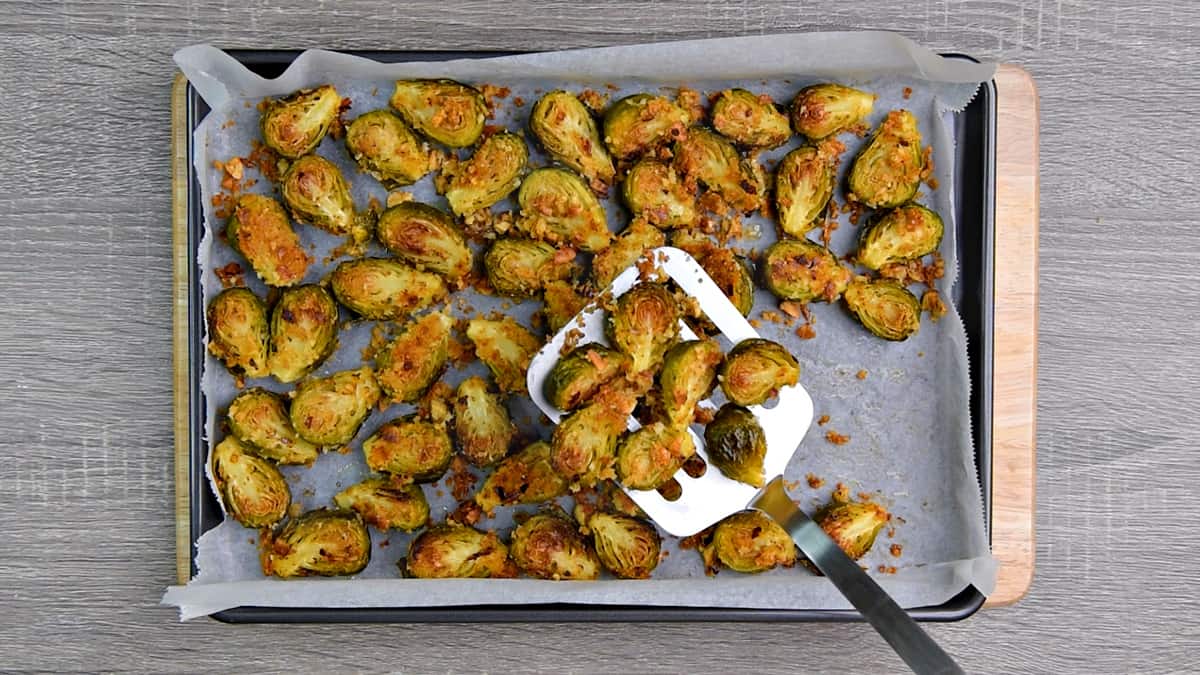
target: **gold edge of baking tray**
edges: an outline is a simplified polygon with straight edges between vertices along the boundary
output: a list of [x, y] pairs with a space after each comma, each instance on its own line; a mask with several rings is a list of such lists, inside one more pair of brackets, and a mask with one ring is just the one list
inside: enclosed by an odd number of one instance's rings
[[189, 266], [187, 185], [188, 167], [187, 81], [182, 73], [176, 72], [171, 93], [172, 219], [173, 281], [172, 285], [173, 385], [176, 575], [178, 583], [185, 584], [190, 579], [191, 559], [190, 514], [189, 400], [190, 394], [189, 370], [188, 297]]

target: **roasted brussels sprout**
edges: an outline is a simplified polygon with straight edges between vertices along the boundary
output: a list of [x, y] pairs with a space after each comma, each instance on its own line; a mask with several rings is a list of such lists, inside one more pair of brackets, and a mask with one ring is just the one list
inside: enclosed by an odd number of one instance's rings
[[591, 532], [597, 556], [603, 566], [618, 578], [629, 579], [646, 579], [658, 565], [661, 548], [661, 538], [655, 527], [644, 520], [620, 514], [598, 511], [591, 514], [584, 525]]
[[311, 259], [305, 251], [282, 206], [275, 200], [267, 196], [255, 194], [243, 194], [238, 200], [226, 227], [226, 234], [230, 245], [244, 257], [263, 281], [270, 286], [292, 286], [303, 280]]
[[273, 464], [252, 454], [252, 450], [230, 435], [224, 439], [213, 448], [211, 455], [211, 471], [225, 509], [233, 518], [246, 527], [257, 528], [274, 525], [285, 516], [291, 501], [288, 484], [280, 472]]
[[497, 293], [511, 297], [532, 297], [549, 282], [568, 279], [574, 271], [573, 256], [564, 256], [552, 245], [539, 241], [502, 237], [493, 242], [484, 256], [484, 267], [489, 283]]
[[800, 371], [799, 364], [786, 348], [775, 342], [760, 338], [742, 340], [729, 352], [721, 366], [719, 376], [721, 387], [728, 400], [741, 406], [760, 405], [773, 396], [781, 387], [795, 385], [798, 381]]
[[863, 121], [871, 112], [876, 96], [866, 92], [832, 83], [825, 83], [804, 87], [793, 100], [791, 111], [791, 121], [795, 131], [813, 140], [819, 140], [843, 131]]
[[551, 281], [546, 283], [542, 291], [543, 303], [542, 313], [551, 333], [557, 333], [586, 306], [589, 299], [570, 282], [566, 281]]
[[398, 483], [411, 482], [428, 482], [440, 478], [449, 466], [454, 452], [450, 436], [441, 425], [421, 420], [414, 415], [389, 421], [381, 426], [363, 442], [362, 449], [368, 466], [371, 470], [390, 474]]
[[475, 503], [484, 511], [490, 513], [496, 507], [502, 505], [541, 503], [561, 496], [567, 492], [567, 483], [554, 469], [551, 462], [551, 445], [542, 441], [537, 441], [510, 456], [504, 458], [486, 478], [474, 497]]
[[850, 283], [843, 296], [847, 306], [864, 327], [876, 336], [893, 341], [901, 341], [918, 332], [921, 308], [919, 300], [901, 284], [890, 280], [864, 281], [860, 280]]
[[417, 182], [431, 170], [431, 150], [398, 116], [389, 111], [380, 109], [368, 112], [358, 117], [348, 126], [345, 141], [348, 150], [362, 171], [371, 175], [388, 187], [404, 186]]
[[430, 528], [415, 538], [411, 543], [405, 563], [408, 576], [418, 578], [511, 578], [517, 576], [517, 568], [509, 557], [509, 550], [494, 532], [485, 533], [468, 526], [452, 523], [445, 523]]
[[575, 524], [565, 516], [554, 513], [544, 512], [534, 515], [514, 529], [511, 538], [511, 555], [519, 569], [532, 577], [557, 580], [593, 580], [599, 577], [600, 562], [596, 554], [576, 529]]
[[348, 509], [357, 512], [366, 523], [382, 530], [395, 529], [405, 531], [412, 531], [424, 526], [429, 521], [430, 507], [420, 486], [413, 484], [407, 484], [389, 477], [373, 477], [351, 486], [334, 496], [334, 502], [341, 509]]
[[519, 136], [509, 133], [498, 133], [485, 139], [472, 156], [463, 162], [443, 167], [443, 172], [448, 175], [445, 194], [452, 211], [457, 215], [463, 216], [488, 207], [503, 199], [519, 186], [528, 158], [528, 150], [524, 140]]
[[806, 239], [787, 239], [776, 242], [768, 248], [761, 259], [760, 265], [764, 286], [781, 300], [833, 302], [844, 292], [851, 276], [850, 271], [841, 265], [835, 256], [827, 249]]
[[677, 340], [679, 329], [680, 311], [674, 298], [664, 286], [658, 283], [644, 282], [636, 285], [617, 299], [615, 308], [609, 312], [605, 326], [606, 335], [611, 344], [631, 358], [632, 373], [640, 373], [660, 364], [663, 355]]
[[696, 199], [672, 166], [654, 159], [644, 158], [630, 168], [621, 186], [622, 198], [634, 216], [643, 218], [659, 228], [685, 227], [694, 224], [697, 219]]
[[636, 405], [636, 399], [622, 394], [605, 392], [597, 396], [589, 403], [563, 418], [553, 432], [551, 458], [555, 470], [574, 484], [584, 487], [590, 487], [603, 479], [613, 477], [617, 443], [620, 436], [627, 426], [628, 417]]
[[594, 256], [592, 262], [592, 273], [595, 286], [600, 289], [607, 288], [618, 275], [637, 262], [639, 258], [649, 250], [665, 245], [666, 239], [662, 231], [640, 218], [635, 218], [609, 247]]
[[857, 262], [870, 269], [877, 270], [888, 264], [916, 259], [938, 250], [943, 234], [943, 222], [937, 213], [921, 205], [909, 204], [883, 214], [862, 232], [856, 255]]
[[501, 391], [508, 393], [526, 393], [526, 375], [529, 363], [541, 345], [541, 341], [513, 320], [507, 317], [499, 320], [476, 318], [469, 321], [466, 334], [473, 344], [478, 358], [488, 367]]
[[873, 208], [890, 208], [899, 206], [913, 199], [920, 184], [924, 161], [921, 146], [921, 137], [916, 117], [906, 110], [892, 110], [852, 162], [848, 176], [849, 198]]
[[340, 302], [363, 318], [377, 320], [389, 320], [402, 318], [442, 300], [447, 296], [448, 288], [443, 278], [437, 274], [416, 269], [395, 259], [383, 258], [363, 258], [344, 261], [337, 266], [330, 276], [330, 286]]
[[761, 182], [761, 177], [750, 161], [743, 159], [731, 142], [716, 133], [700, 127], [694, 127], [687, 132], [687, 137], [675, 144], [675, 167], [686, 178], [700, 182], [709, 190], [718, 194], [733, 208], [748, 213], [757, 210], [761, 205], [761, 196], [765, 194], [765, 187]]
[[617, 478], [626, 489], [649, 490], [656, 489], [671, 480], [688, 458], [695, 454], [695, 445], [686, 425], [667, 425], [661, 422], [655, 422], [626, 435], [620, 440], [617, 450], [616, 470]]
[[290, 406], [289, 414], [293, 427], [302, 438], [319, 446], [328, 447], [344, 446], [353, 439], [361, 425], [380, 398], [380, 390], [370, 366], [357, 369], [341, 371], [326, 377], [306, 380], [299, 385]]
[[706, 449], [710, 462], [729, 478], [757, 487], [762, 487], [764, 483], [764, 461], [766, 450], [766, 441], [764, 433], [753, 413], [746, 408], [733, 403], [726, 403], [720, 409], [713, 420], [705, 427], [705, 439]]
[[441, 274], [452, 282], [463, 279], [471, 270], [473, 258], [465, 238], [450, 215], [430, 205], [409, 201], [390, 207], [381, 214], [376, 226], [376, 237], [395, 256], [421, 268]]
[[557, 361], [543, 383], [546, 400], [562, 411], [571, 411], [589, 402], [605, 383], [621, 375], [628, 369], [629, 361], [624, 354], [596, 343], [586, 343], [575, 348]]
[[878, 534], [888, 521], [890, 517], [887, 511], [881, 506], [872, 502], [834, 502], [816, 515], [815, 520], [821, 527], [851, 559], [858, 560], [872, 548]]
[[475, 89], [449, 79], [420, 79], [397, 81], [390, 103], [409, 124], [424, 136], [450, 147], [466, 147], [475, 143], [483, 132], [487, 110], [483, 95]]
[[304, 285], [283, 290], [272, 311], [270, 329], [270, 349], [269, 362], [272, 375], [282, 382], [294, 382], [310, 372], [333, 352], [336, 346], [337, 323], [339, 316], [337, 304], [325, 289], [316, 285]]
[[660, 396], [667, 419], [675, 426], [686, 426], [692, 422], [696, 405], [710, 395], [716, 381], [718, 367], [723, 357], [721, 348], [713, 339], [703, 340], [691, 340], [678, 343], [665, 353], [662, 370], [659, 376]]
[[575, 173], [562, 168], [548, 167], [534, 170], [522, 182], [517, 197], [522, 212], [516, 223], [517, 229], [534, 238], [561, 245], [567, 245], [591, 252], [602, 250], [609, 245], [613, 234], [608, 230], [605, 212], [596, 196]]
[[665, 143], [683, 137], [691, 121], [688, 112], [665, 97], [644, 93], [639, 93], [620, 99], [609, 108], [603, 119], [604, 142], [610, 152], [618, 159], [630, 158]]
[[321, 141], [337, 120], [342, 104], [342, 98], [332, 85], [324, 85], [316, 88], [298, 91], [287, 97], [268, 102], [260, 118], [260, 128], [264, 143], [282, 157], [294, 159], [311, 152]]
[[442, 374], [448, 362], [453, 319], [443, 312], [431, 312], [409, 323], [402, 332], [376, 354], [376, 378], [385, 396], [392, 402], [407, 403], [415, 402]]
[[311, 464], [318, 456], [320, 448], [300, 437], [290, 420], [287, 405], [281, 396], [261, 388], [252, 388], [239, 393], [229, 405], [227, 416], [231, 434], [248, 445], [254, 454], [281, 464]]
[[790, 567], [794, 565], [797, 557], [795, 544], [785, 530], [771, 518], [759, 511], [747, 510], [729, 516], [721, 521], [714, 530], [711, 541], [702, 553], [708, 561], [714, 559], [733, 571], [744, 573], [757, 573], [769, 570], [779, 565]]
[[244, 374], [249, 377], [264, 377], [270, 374], [268, 354], [269, 331], [265, 304], [250, 290], [241, 286], [222, 290], [210, 303], [206, 313], [208, 332], [208, 350], [231, 371]]
[[468, 461], [477, 466], [484, 467], [495, 464], [505, 457], [516, 434], [516, 430], [502, 401], [494, 394], [489, 391], [487, 381], [479, 377], [470, 377], [459, 384], [454, 402], [454, 428], [459, 448]]
[[814, 146], [803, 146], [790, 152], [781, 160], [776, 173], [775, 196], [779, 223], [783, 231], [792, 237], [803, 238], [827, 206], [833, 191], [835, 179], [833, 164]]
[[368, 529], [359, 515], [351, 511], [317, 509], [287, 521], [278, 532], [264, 534], [260, 543], [260, 561], [264, 574], [285, 578], [291, 578], [312, 575], [330, 576], [355, 574], [363, 570], [370, 561], [371, 543]]
[[365, 241], [369, 234], [357, 216], [349, 188], [339, 168], [334, 164], [318, 155], [306, 155], [293, 162], [284, 174], [280, 190], [282, 198], [296, 220], [319, 228], [336, 235], [352, 235], [357, 242]]
[[534, 105], [530, 114], [530, 129], [550, 155], [587, 178], [594, 188], [600, 189], [612, 183], [615, 173], [613, 161], [600, 138], [597, 125], [590, 112], [576, 96], [564, 90], [555, 90], [544, 95]]
[[735, 254], [732, 250], [725, 248], [715, 248], [697, 260], [700, 265], [743, 316], [748, 316], [753, 309], [755, 288], [748, 260]]
[[756, 95], [749, 91], [735, 88], [722, 91], [712, 106], [712, 122], [716, 131], [742, 145], [755, 148], [773, 148], [783, 144], [792, 136], [788, 118], [776, 108], [769, 95]]

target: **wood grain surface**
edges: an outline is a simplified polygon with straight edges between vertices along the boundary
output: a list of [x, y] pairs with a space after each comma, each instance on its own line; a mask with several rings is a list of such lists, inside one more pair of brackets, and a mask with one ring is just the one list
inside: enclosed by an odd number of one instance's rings
[[868, 627], [859, 625], [638, 625], [228, 626], [207, 620], [178, 625], [174, 610], [157, 604], [175, 574], [173, 529], [169, 96], [174, 48], [203, 40], [226, 47], [454, 48], [545, 49], [778, 31], [877, 28], [899, 31], [929, 46], [1019, 64], [1034, 74], [1041, 97], [1041, 181], [1037, 569], [1031, 592], [1021, 603], [929, 629], [970, 671], [1161, 672], [1194, 669], [1200, 637], [1200, 603], [1190, 585], [1200, 517], [1192, 507], [1200, 472], [1196, 457], [1200, 320], [1200, 241], [1195, 169], [1200, 143], [1192, 119], [1200, 77], [1200, 18], [1191, 2], [965, 1], [717, 2], [317, 2], [295, 9], [211, 0], [0, 3], [0, 258], [0, 630], [0, 670], [365, 670], [610, 672], [755, 671], [896, 672], [904, 666]]

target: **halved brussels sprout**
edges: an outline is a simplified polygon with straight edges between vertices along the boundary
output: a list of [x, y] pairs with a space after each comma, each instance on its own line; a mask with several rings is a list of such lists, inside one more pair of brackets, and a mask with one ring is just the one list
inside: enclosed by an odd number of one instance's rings
[[337, 266], [330, 276], [330, 286], [340, 302], [363, 318], [375, 320], [389, 320], [402, 318], [442, 300], [448, 295], [448, 289], [444, 279], [437, 274], [420, 270], [394, 259], [386, 258], [364, 258], [344, 261]]
[[517, 568], [509, 557], [509, 550], [494, 532], [485, 533], [468, 526], [452, 523], [445, 523], [430, 528], [415, 538], [411, 543], [405, 563], [408, 576], [416, 578], [511, 578], [517, 576]]
[[831, 136], [865, 120], [872, 110], [876, 96], [863, 91], [831, 83], [824, 83], [806, 87], [799, 92], [792, 102], [791, 116], [793, 129], [813, 140], [818, 140]]
[[900, 283], [889, 280], [865, 281], [860, 280], [850, 283], [843, 296], [847, 306], [864, 327], [876, 336], [893, 341], [901, 341], [918, 332], [921, 309], [920, 301]]
[[543, 301], [543, 307], [542, 312], [551, 333], [557, 333], [586, 306], [589, 299], [570, 282], [566, 281], [552, 281], [545, 284], [542, 291]]
[[609, 312], [605, 326], [606, 337], [615, 347], [630, 357], [632, 373], [641, 373], [660, 364], [663, 355], [677, 340], [679, 330], [680, 310], [673, 296], [662, 284], [643, 282], [634, 286], [617, 299], [615, 308]]
[[921, 205], [909, 204], [895, 209], [882, 215], [863, 231], [856, 255], [857, 262], [870, 269], [877, 270], [888, 264], [916, 259], [938, 250], [943, 234], [943, 222], [937, 213]]
[[566, 494], [568, 482], [555, 471], [551, 462], [551, 445], [542, 441], [536, 441], [514, 454], [504, 458], [486, 478], [474, 497], [475, 503], [484, 511], [490, 513], [498, 506], [504, 505], [541, 503]]
[[600, 562], [595, 552], [577, 530], [574, 523], [565, 516], [542, 512], [534, 515], [514, 529], [511, 538], [511, 554], [518, 568], [530, 576], [543, 579], [564, 580], [593, 580], [599, 577]]
[[488, 367], [501, 391], [508, 393], [526, 393], [526, 374], [530, 361], [541, 345], [541, 341], [509, 317], [497, 320], [476, 318], [469, 321], [466, 333], [474, 346], [477, 357]]
[[271, 374], [281, 382], [294, 382], [310, 372], [333, 352], [336, 346], [337, 324], [339, 316], [336, 302], [323, 287], [315, 285], [305, 285], [286, 289], [281, 294], [272, 311], [270, 329], [270, 350], [269, 361]]
[[649, 490], [656, 489], [671, 480], [674, 475], [696, 451], [694, 441], [686, 425], [667, 425], [660, 422], [655, 422], [626, 435], [620, 440], [617, 450], [616, 470], [617, 478], [626, 489]]
[[597, 125], [590, 112], [576, 96], [564, 90], [555, 90], [544, 95], [534, 105], [530, 114], [530, 129], [550, 155], [587, 178], [594, 188], [601, 188], [612, 183], [615, 173], [613, 161], [600, 138]]
[[851, 276], [850, 271], [841, 265], [831, 251], [806, 239], [786, 239], [777, 242], [769, 247], [764, 254], [760, 264], [764, 284], [777, 298], [802, 302], [815, 301], [833, 302], [844, 292]]
[[742, 145], [755, 148], [773, 148], [783, 144], [792, 136], [788, 118], [776, 108], [769, 95], [757, 95], [744, 89], [723, 90], [712, 106], [712, 122], [716, 131]]
[[348, 509], [357, 512], [366, 523], [382, 530], [395, 529], [405, 531], [412, 531], [424, 526], [429, 521], [430, 507], [420, 486], [413, 484], [406, 484], [389, 477], [373, 477], [351, 486], [334, 496], [334, 502], [341, 509]]
[[311, 464], [319, 456], [319, 447], [300, 437], [290, 421], [287, 405], [282, 396], [260, 388], [253, 388], [244, 391], [237, 395], [229, 405], [227, 416], [231, 434], [248, 445], [254, 454], [281, 464]]
[[594, 256], [592, 262], [592, 273], [595, 286], [599, 289], [607, 288], [618, 275], [631, 266], [647, 251], [665, 245], [666, 239], [662, 231], [640, 218], [635, 218], [609, 247]]
[[381, 214], [376, 226], [376, 236], [383, 245], [397, 257], [421, 268], [439, 273], [451, 281], [458, 281], [471, 272], [473, 258], [464, 236], [450, 215], [430, 205], [409, 201], [390, 207]]
[[639, 93], [620, 99], [609, 108], [603, 119], [604, 142], [610, 152], [618, 159], [633, 157], [657, 146], [682, 137], [691, 121], [688, 112], [665, 97], [646, 93]]
[[794, 565], [797, 557], [795, 545], [790, 536], [778, 523], [760, 511], [746, 510], [729, 516], [721, 521], [714, 530], [711, 542], [702, 553], [708, 561], [714, 558], [733, 571], [744, 573], [759, 573], [781, 565], [788, 567]]
[[206, 313], [208, 332], [208, 350], [232, 372], [240, 372], [249, 377], [264, 377], [270, 374], [268, 352], [269, 331], [265, 304], [250, 290], [241, 286], [222, 290], [210, 303]]
[[459, 448], [468, 461], [477, 466], [484, 467], [495, 464], [505, 457], [516, 434], [516, 430], [502, 401], [494, 394], [489, 391], [487, 381], [479, 377], [470, 377], [459, 384], [454, 402], [454, 428]]
[[476, 89], [449, 79], [418, 79], [397, 81], [390, 103], [409, 124], [424, 136], [450, 147], [467, 147], [476, 142], [484, 130], [487, 108], [482, 94]]
[[348, 150], [363, 172], [373, 176], [387, 187], [405, 186], [417, 182], [431, 170], [431, 150], [399, 117], [387, 110], [380, 109], [368, 112], [358, 117], [348, 126], [345, 141]]
[[913, 199], [919, 188], [924, 161], [921, 145], [921, 136], [916, 117], [906, 110], [892, 110], [853, 161], [848, 176], [849, 198], [872, 208], [890, 208], [899, 206]]
[[359, 515], [351, 511], [317, 509], [290, 520], [276, 533], [264, 533], [260, 543], [260, 561], [264, 574], [287, 579], [311, 575], [331, 576], [356, 574], [364, 569], [370, 561], [371, 545], [369, 531]]
[[300, 90], [284, 98], [270, 101], [264, 109], [260, 118], [260, 128], [265, 144], [282, 157], [297, 158], [314, 150], [336, 121], [342, 104], [342, 98], [331, 84], [310, 89]]
[[362, 449], [368, 466], [371, 470], [390, 474], [398, 483], [411, 482], [429, 482], [440, 478], [449, 466], [454, 454], [453, 446], [448, 432], [440, 425], [421, 420], [414, 415], [386, 422], [362, 443]]
[[755, 288], [749, 262], [746, 258], [736, 255], [732, 250], [725, 248], [714, 248], [697, 260], [701, 266], [743, 316], [748, 316], [753, 309]]
[[380, 398], [380, 390], [370, 366], [357, 369], [337, 372], [327, 377], [306, 380], [299, 385], [290, 406], [289, 414], [293, 427], [302, 438], [319, 446], [328, 447], [344, 446], [352, 440], [362, 424]]
[[815, 520], [821, 527], [852, 560], [858, 560], [872, 548], [878, 534], [887, 523], [890, 517], [886, 509], [872, 502], [834, 502], [816, 515]]
[[802, 146], [790, 152], [781, 160], [776, 173], [775, 197], [779, 222], [783, 231], [792, 237], [803, 238], [827, 206], [833, 192], [835, 177], [832, 163], [813, 146]]
[[275, 200], [267, 196], [255, 194], [244, 194], [239, 198], [227, 224], [226, 233], [230, 245], [245, 258], [264, 283], [270, 286], [292, 286], [303, 280], [311, 259], [302, 246], [283, 207]]
[[628, 369], [629, 361], [624, 354], [596, 343], [586, 343], [575, 348], [557, 361], [544, 382], [544, 394], [548, 402], [563, 411], [570, 411], [578, 408], [589, 402], [605, 383], [621, 375]]
[[798, 382], [800, 367], [796, 360], [786, 348], [775, 342], [760, 338], [753, 338], [740, 341], [725, 358], [720, 369], [720, 381], [723, 392], [730, 401], [743, 406], [760, 405], [773, 396], [781, 387], [794, 385]]
[[595, 195], [577, 174], [563, 168], [547, 167], [534, 170], [522, 182], [517, 197], [522, 212], [515, 224], [517, 229], [534, 238], [560, 245], [567, 245], [591, 252], [602, 250], [609, 245], [612, 235], [608, 228], [604, 209]]
[[236, 520], [245, 527], [256, 528], [274, 525], [285, 516], [291, 501], [290, 490], [286, 481], [278, 469], [271, 463], [254, 455], [249, 447], [244, 445], [233, 436], [228, 436], [213, 448], [211, 455], [211, 471], [225, 509]]
[[707, 189], [720, 195], [731, 207], [746, 213], [753, 212], [761, 206], [765, 189], [758, 172], [749, 160], [743, 159], [731, 142], [716, 133], [700, 127], [694, 127], [687, 132], [687, 137], [675, 144], [675, 167], [684, 177], [701, 182]]
[[301, 157], [293, 162], [284, 174], [280, 190], [282, 198], [296, 220], [319, 228], [336, 235], [353, 235], [355, 241], [365, 241], [370, 234], [359, 221], [349, 188], [340, 170], [336, 165], [316, 154]]
[[757, 487], [762, 487], [764, 483], [764, 461], [766, 450], [765, 435], [754, 414], [746, 408], [733, 403], [726, 403], [720, 409], [713, 420], [705, 427], [705, 446], [710, 462], [729, 478]]
[[401, 333], [376, 354], [376, 379], [385, 395], [391, 402], [414, 403], [442, 374], [448, 364], [453, 319], [444, 312], [431, 312], [409, 323]]
[[627, 426], [628, 417], [636, 404], [636, 398], [618, 393], [598, 395], [589, 403], [563, 418], [553, 432], [551, 458], [555, 470], [574, 484], [584, 487], [589, 487], [606, 478], [613, 477], [617, 443]]
[[496, 292], [509, 297], [532, 297], [549, 282], [569, 279], [575, 267], [569, 258], [560, 257], [558, 250], [550, 244], [539, 241], [502, 237], [495, 240], [484, 255], [484, 267], [490, 284]]
[[665, 353], [663, 368], [659, 376], [660, 396], [665, 414], [672, 425], [685, 426], [691, 424], [696, 406], [701, 401], [708, 397], [715, 385], [719, 365], [724, 357], [720, 346], [715, 340], [691, 340], [678, 343]]
[[671, 165], [651, 158], [643, 158], [630, 168], [621, 186], [621, 193], [624, 201], [632, 213], [661, 228], [684, 227], [694, 224], [698, 217], [695, 197]]
[[452, 211], [460, 217], [488, 207], [503, 199], [519, 186], [528, 158], [528, 150], [524, 140], [519, 136], [509, 133], [499, 133], [486, 138], [470, 158], [453, 166], [452, 171], [449, 165], [443, 167], [443, 172], [449, 176], [445, 194]]
[[661, 551], [661, 538], [655, 527], [644, 520], [620, 514], [598, 511], [591, 514], [585, 525], [591, 532], [597, 556], [602, 565], [619, 579], [646, 579], [658, 565]]

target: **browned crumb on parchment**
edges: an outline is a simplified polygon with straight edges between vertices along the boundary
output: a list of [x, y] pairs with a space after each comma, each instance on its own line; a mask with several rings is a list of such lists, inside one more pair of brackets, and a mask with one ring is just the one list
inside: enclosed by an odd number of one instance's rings
[[818, 418], [817, 423], [819, 426], [823, 426], [830, 421], [830, 416], [827, 414], [823, 414]]
[[824, 485], [825, 481], [821, 478], [812, 473], [808, 473], [806, 476], [806, 481], [809, 487], [813, 489], [820, 489]]
[[451, 416], [452, 402], [455, 394], [453, 388], [441, 380], [428, 388], [418, 401], [418, 415], [422, 418], [435, 423], [443, 423], [449, 420]]
[[868, 375], [868, 371], [865, 369], [860, 369], [855, 376], [858, 380], [863, 380], [867, 379]]
[[703, 104], [703, 98], [699, 92], [688, 87], [680, 87], [676, 99], [677, 104], [688, 113], [690, 119], [693, 124], [698, 124], [702, 123], [705, 117], [705, 112]]
[[610, 95], [604, 94], [591, 89], [586, 89], [578, 95], [579, 100], [586, 106], [594, 112], [598, 113], [602, 112], [609, 102]]
[[931, 318], [935, 323], [947, 313], [948, 309], [937, 290], [932, 288], [925, 291], [922, 296], [921, 303], [922, 309], [928, 312]]
[[497, 104], [497, 99], [504, 99], [508, 97], [511, 90], [507, 87], [503, 87], [490, 84], [484, 84], [480, 89], [487, 111], [487, 118], [492, 119], [495, 115]]
[[465, 525], [474, 525], [480, 521], [484, 515], [481, 507], [472, 499], [467, 499], [461, 502], [456, 509], [447, 516], [447, 520], [459, 523]]
[[905, 86], [903, 90], [902, 95], [905, 100], [910, 99], [913, 92], [913, 88]]
[[895, 566], [883, 565], [882, 564], [877, 567], [878, 572], [886, 574], [894, 574], [897, 572], [897, 568]]
[[850, 488], [840, 481], [836, 485], [831, 497], [833, 501], [841, 503], [846, 503], [850, 502]]
[[452, 459], [448, 481], [451, 494], [456, 500], [462, 501], [471, 494], [473, 486], [477, 478], [469, 469], [468, 463], [462, 456], [457, 455]]
[[386, 330], [383, 324], [377, 323], [372, 328], [369, 342], [360, 352], [363, 361], [369, 361], [374, 359], [381, 349], [387, 345], [389, 338]]
[[224, 288], [236, 287], [245, 285], [244, 274], [244, 270], [238, 262], [231, 262], [223, 266], [214, 268], [214, 273], [220, 281]]
[[902, 544], [894, 543], [890, 545], [889, 550], [890, 554], [894, 557], [901, 557], [903, 549]]
[[850, 441], [850, 436], [839, 433], [833, 430], [830, 430], [825, 433], [825, 439], [830, 443], [834, 445], [840, 446], [844, 445]]

